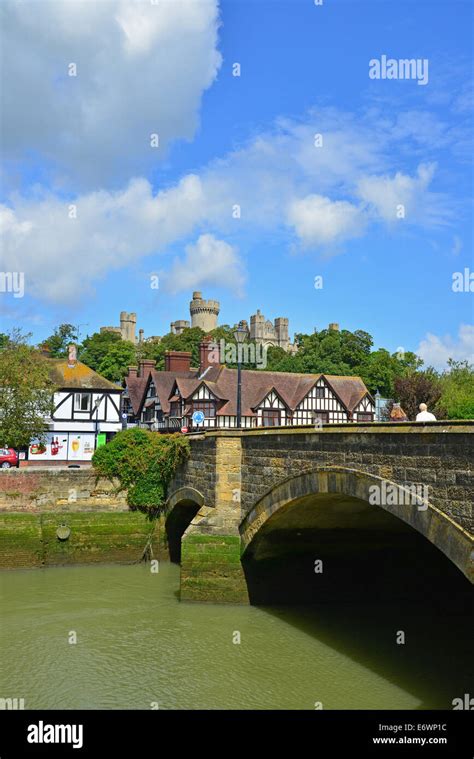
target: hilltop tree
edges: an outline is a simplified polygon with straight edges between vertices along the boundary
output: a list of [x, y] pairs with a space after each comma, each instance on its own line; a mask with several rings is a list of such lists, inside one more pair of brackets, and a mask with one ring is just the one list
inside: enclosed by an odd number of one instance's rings
[[120, 334], [106, 331], [104, 332], [97, 332], [85, 338], [79, 350], [79, 360], [95, 371], [99, 371], [100, 364], [106, 357], [112, 347], [122, 342]]
[[135, 365], [137, 361], [137, 350], [134, 344], [128, 341], [121, 340], [118, 342], [111, 343], [107, 353], [100, 362], [97, 371], [107, 379], [120, 384], [121, 381], [126, 374], [130, 365]]
[[448, 362], [449, 366], [449, 371], [445, 372], [441, 377], [441, 397], [438, 404], [438, 413], [448, 419], [474, 419], [474, 366], [465, 361], [455, 361], [450, 359]]
[[191, 366], [199, 366], [199, 345], [205, 334], [203, 330], [197, 327], [184, 329], [180, 335], [176, 335], [171, 333], [164, 335], [160, 341], [147, 341], [139, 348], [141, 357], [155, 360], [157, 369], [164, 370], [164, 355], [167, 350], [180, 351], [188, 351], [192, 353]]
[[68, 345], [77, 342], [78, 337], [77, 328], [73, 325], [66, 323], [56, 328], [53, 334], [45, 340], [43, 341], [42, 345], [48, 347], [51, 358], [58, 358], [67, 357], [68, 353]]
[[414, 353], [406, 352], [402, 357], [395, 353], [391, 354], [383, 348], [370, 353], [367, 358], [359, 369], [360, 375], [371, 392], [375, 393], [378, 389], [382, 396], [390, 398], [393, 397], [395, 390], [395, 380], [400, 377], [404, 377], [410, 375], [422, 365], [422, 361]]
[[49, 368], [47, 362], [38, 350], [28, 345], [27, 341], [30, 335], [23, 335], [17, 330], [8, 336], [8, 340], [0, 349], [0, 445], [20, 448], [28, 446], [32, 439], [44, 440], [47, 427], [45, 419], [51, 416], [54, 407], [53, 402], [54, 387], [49, 375]]

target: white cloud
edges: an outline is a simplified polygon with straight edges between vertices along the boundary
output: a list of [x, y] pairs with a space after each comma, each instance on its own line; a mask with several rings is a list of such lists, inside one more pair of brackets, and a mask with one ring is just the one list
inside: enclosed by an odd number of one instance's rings
[[174, 187], [154, 196], [150, 183], [142, 179], [133, 180], [123, 191], [113, 193], [104, 191], [93, 192], [79, 197], [73, 205], [50, 194], [32, 199], [18, 199], [14, 209], [0, 205], [0, 227], [2, 232], [5, 260], [8, 264], [8, 270], [25, 272], [25, 289], [27, 294], [60, 303], [73, 302], [93, 291], [93, 284], [111, 271], [125, 267], [154, 252], [163, 252], [169, 244], [182, 235], [189, 234], [197, 223], [203, 219], [203, 193], [200, 179], [190, 174]]
[[430, 225], [436, 225], [445, 223], [450, 213], [448, 207], [443, 205], [443, 199], [429, 193], [428, 188], [433, 178], [436, 168], [435, 164], [419, 164], [415, 177], [397, 171], [394, 176], [365, 176], [358, 181], [356, 193], [369, 207], [378, 216], [388, 223], [396, 223], [399, 219], [398, 213], [400, 206], [403, 206], [404, 219], [409, 223], [418, 223]]
[[332, 201], [328, 198], [318, 195], [309, 195], [302, 199], [296, 200], [291, 203], [288, 210], [288, 222], [294, 226], [296, 232], [305, 246], [318, 246], [341, 242], [346, 239], [359, 236], [364, 231], [365, 221], [359, 208], [346, 201]]
[[457, 339], [448, 334], [442, 337], [429, 333], [426, 336], [421, 342], [416, 352], [423, 360], [426, 366], [432, 366], [438, 369], [445, 369], [449, 358], [456, 360], [467, 360], [472, 363], [474, 360], [474, 325], [462, 324], [459, 328]]
[[186, 245], [184, 259], [175, 259], [171, 270], [160, 277], [165, 289], [174, 294], [180, 291], [188, 291], [200, 286], [211, 285], [226, 287], [233, 291], [238, 296], [242, 295], [245, 278], [242, 265], [236, 248], [222, 240], [216, 239], [212, 234], [203, 234], [198, 238], [197, 243]]
[[[150, 183], [143, 179], [132, 180], [124, 190], [115, 192], [97, 191], [81, 196], [71, 204], [48, 193], [33, 199], [18, 199], [14, 209], [0, 205], [0, 232], [3, 239], [4, 259], [8, 270], [25, 272], [25, 290], [28, 295], [58, 303], [72, 303], [94, 291], [94, 285], [110, 271], [122, 269], [151, 254], [164, 255], [173, 243], [192, 234], [196, 228], [223, 217], [222, 197], [214, 198], [215, 187], [209, 189], [197, 175], [187, 175], [175, 186], [154, 195]], [[167, 279], [173, 291], [177, 292], [176, 282], [213, 282], [227, 285], [240, 294], [243, 282], [237, 253], [233, 247], [204, 233], [195, 246], [188, 246], [186, 258], [181, 262], [174, 262], [174, 272]], [[214, 265], [216, 272], [212, 280], [211, 270]]]
[[[186, 175], [170, 187], [156, 192], [146, 178], [135, 178], [119, 190], [84, 191], [69, 202], [50, 191], [37, 189], [26, 196], [13, 195], [4, 207], [4, 250], [8, 268], [25, 272], [27, 293], [53, 302], [69, 302], [93, 291], [94, 285], [112, 271], [135, 264], [146, 256], [167, 256], [171, 246], [206, 233], [220, 238], [241, 233], [264, 236], [271, 233], [289, 244], [295, 236], [304, 248], [331, 254], [339, 244], [362, 235], [370, 224], [389, 218], [388, 207], [402, 196], [416, 199], [418, 225], [429, 224], [433, 211], [440, 203], [440, 197], [427, 189], [435, 168], [421, 166], [415, 176], [385, 171], [390, 161], [383, 156], [383, 139], [378, 130], [378, 121], [373, 125], [374, 137], [370, 138], [370, 123], [362, 123], [361, 134], [355, 137], [342, 113], [339, 122], [332, 111], [318, 113], [318, 122], [324, 134], [324, 147], [314, 147], [314, 125], [281, 122], [274, 131], [259, 135], [246, 145], [211, 163], [198, 174]], [[77, 204], [77, 219], [69, 219], [68, 202]], [[241, 218], [233, 218], [233, 206], [241, 206]], [[167, 268], [164, 260], [152, 262], [157, 269]], [[365, 196], [361, 201], [360, 186]]]
[[[50, 162], [56, 180], [70, 187], [98, 187], [102, 183], [112, 186], [142, 172], [162, 158], [170, 141], [179, 138], [190, 140], [196, 131], [201, 95], [215, 80], [222, 59], [217, 49], [218, 0], [177, 0], [153, 3], [148, 0], [81, 0], [23, 1], [4, 0], [2, 4], [2, 105], [3, 121], [2, 148], [6, 156], [17, 160], [37, 155]], [[150, 148], [150, 136], [153, 132], [159, 134], [160, 148]], [[77, 76], [68, 76], [70, 63], [77, 65]]]

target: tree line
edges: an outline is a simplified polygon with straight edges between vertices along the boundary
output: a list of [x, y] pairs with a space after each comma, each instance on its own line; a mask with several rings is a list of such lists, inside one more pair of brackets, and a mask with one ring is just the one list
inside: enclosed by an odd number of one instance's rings
[[[474, 419], [474, 366], [465, 361], [450, 361], [444, 373], [423, 365], [423, 361], [413, 352], [400, 350], [394, 354], [383, 348], [374, 349], [373, 337], [366, 331], [332, 330], [325, 329], [311, 334], [297, 334], [295, 340], [298, 350], [293, 355], [278, 347], [271, 347], [267, 350], [265, 371], [360, 376], [372, 394], [379, 392], [382, 397], [400, 402], [409, 419], [415, 419], [419, 403], [425, 402], [439, 419]], [[150, 340], [137, 344], [122, 340], [119, 334], [112, 332], [96, 332], [80, 341], [75, 326], [61, 323], [41, 345], [31, 345], [28, 337], [17, 331], [14, 335], [0, 335], [0, 388], [17, 384], [21, 390], [15, 403], [27, 405], [27, 385], [38, 381], [38, 387], [50, 390], [40, 358], [46, 347], [51, 358], [67, 358], [70, 343], [77, 344], [79, 360], [111, 381], [121, 384], [130, 366], [137, 364], [140, 359], [154, 359], [158, 370], [163, 369], [165, 352], [169, 350], [188, 351], [192, 354], [191, 365], [197, 367], [199, 363], [199, 346], [205, 334], [200, 328], [187, 328], [180, 335], [166, 334], [159, 340]], [[224, 340], [226, 344], [235, 344], [233, 328], [223, 324], [210, 333], [216, 342]], [[28, 371], [22, 375], [21, 365], [28, 366]], [[243, 369], [257, 369], [254, 365], [244, 365]], [[47, 392], [41, 395], [41, 404], [45, 403]]]

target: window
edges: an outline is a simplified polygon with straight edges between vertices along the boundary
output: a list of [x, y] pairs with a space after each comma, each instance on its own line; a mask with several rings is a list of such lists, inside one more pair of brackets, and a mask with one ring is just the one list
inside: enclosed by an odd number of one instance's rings
[[170, 416], [175, 417], [180, 416], [180, 403], [175, 401], [176, 402], [171, 402], [170, 407]]
[[273, 426], [277, 426], [281, 425], [281, 414], [280, 410], [274, 409], [262, 409], [262, 426], [267, 427]]
[[357, 415], [357, 421], [366, 422], [372, 422], [373, 420], [373, 414], [371, 413], [362, 413], [358, 412]]
[[313, 419], [313, 423], [316, 423], [319, 419], [321, 423], [328, 423], [329, 421], [329, 412], [325, 411], [318, 411], [318, 410], [313, 412], [314, 416]]
[[316, 387], [315, 388], [315, 397], [318, 398], [325, 398], [325, 387], [323, 386], [318, 386]]
[[193, 401], [192, 406], [192, 414], [196, 411], [200, 411], [204, 412], [205, 418], [214, 418], [216, 414], [216, 409], [215, 402], [211, 401]]
[[92, 396], [88, 393], [75, 393], [74, 400], [74, 411], [89, 411], [91, 407], [91, 402]]
[[155, 410], [154, 405], [150, 405], [152, 406], [147, 407], [144, 412], [143, 419], [146, 422], [153, 422], [155, 419]]

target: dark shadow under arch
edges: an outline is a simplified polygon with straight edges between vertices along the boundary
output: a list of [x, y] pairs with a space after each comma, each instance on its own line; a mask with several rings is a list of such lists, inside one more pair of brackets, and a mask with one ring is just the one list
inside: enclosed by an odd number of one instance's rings
[[180, 489], [171, 495], [166, 506], [166, 511], [167, 515], [165, 524], [170, 558], [171, 563], [181, 563], [181, 540], [185, 531], [204, 503], [204, 497], [200, 492], [193, 488], [186, 487]]
[[[470, 582], [474, 582], [473, 553], [474, 542], [472, 537], [449, 517], [427, 501], [417, 505], [412, 505], [407, 487], [366, 472], [342, 467], [323, 467], [288, 478], [279, 483], [259, 499], [240, 524], [243, 557], [255, 551], [254, 541], [261, 538], [268, 529], [269, 519], [274, 523], [297, 505], [309, 500], [319, 500], [320, 508], [317, 515], [324, 517], [324, 504], [334, 504], [337, 499], [350, 499], [353, 504], [360, 502], [369, 505], [374, 486], [382, 491], [384, 483], [392, 486], [397, 497], [397, 503], [369, 506], [376, 520], [388, 515], [405, 524], [422, 535], [449, 559], [467, 578]], [[299, 515], [305, 516], [304, 508]]]

